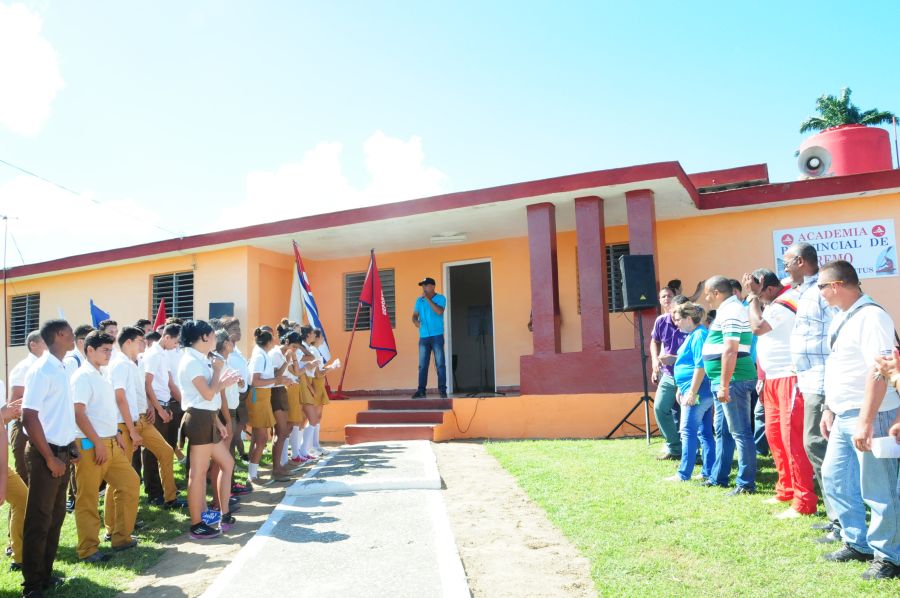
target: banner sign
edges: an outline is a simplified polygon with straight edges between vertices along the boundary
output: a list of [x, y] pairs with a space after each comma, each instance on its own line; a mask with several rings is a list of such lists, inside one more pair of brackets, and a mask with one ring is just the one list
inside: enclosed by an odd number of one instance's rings
[[810, 243], [817, 251], [820, 266], [830, 261], [845, 260], [851, 263], [856, 269], [860, 279], [869, 278], [898, 276], [895, 228], [893, 218], [873, 221], [833, 224], [810, 227], [777, 230], [773, 232], [773, 239], [776, 269], [779, 278], [785, 278], [783, 255], [792, 244], [802, 242]]

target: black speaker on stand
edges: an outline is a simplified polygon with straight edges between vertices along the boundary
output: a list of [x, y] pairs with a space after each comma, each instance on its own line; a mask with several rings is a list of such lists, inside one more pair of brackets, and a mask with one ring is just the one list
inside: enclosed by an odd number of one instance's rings
[[[653, 309], [657, 307], [655, 269], [652, 255], [628, 255], [619, 257], [619, 266], [622, 277], [623, 310], [637, 312], [637, 324], [639, 332], [640, 359], [643, 387], [643, 395], [606, 437], [611, 438], [623, 425], [627, 424], [644, 433], [649, 446], [651, 434], [649, 411], [653, 400], [649, 395], [649, 383], [646, 369], [647, 357], [645, 345], [642, 310]], [[640, 406], [643, 406], [645, 420], [643, 428], [627, 420]]]

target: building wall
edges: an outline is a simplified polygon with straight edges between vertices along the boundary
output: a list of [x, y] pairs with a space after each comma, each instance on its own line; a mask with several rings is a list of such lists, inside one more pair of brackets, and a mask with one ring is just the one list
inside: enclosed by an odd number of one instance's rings
[[[263, 323], [274, 325], [287, 314], [293, 270], [293, 256], [249, 247], [240, 247], [9, 283], [10, 295], [41, 292], [41, 321], [57, 315], [59, 307], [73, 323], [89, 322], [88, 301], [91, 297], [121, 323], [149, 316], [152, 275], [194, 268], [195, 274], [195, 315], [207, 318], [209, 301], [233, 301], [245, 332], [242, 349], [250, 349], [253, 328]], [[532, 351], [531, 336], [526, 327], [530, 309], [528, 241], [525, 237], [377, 255], [379, 268], [395, 268], [397, 312], [395, 333], [399, 354], [386, 368], [378, 370], [365, 330], [356, 335], [344, 386], [348, 390], [376, 390], [409, 389], [415, 386], [417, 366], [417, 331], [410, 321], [413, 303], [420, 293], [417, 281], [428, 275], [438, 280], [438, 292], [444, 291], [444, 264], [458, 261], [491, 258], [493, 279], [496, 382], [501, 386], [519, 385], [519, 357]], [[900, 195], [894, 194], [832, 202], [711, 215], [658, 223], [659, 279], [681, 278], [687, 291], [693, 290], [695, 283], [715, 273], [738, 278], [745, 272], [761, 266], [773, 267], [772, 230], [783, 228], [900, 217]], [[338, 260], [305, 261], [334, 356], [343, 358], [351, 334], [343, 330], [343, 274], [367, 270], [368, 255]], [[581, 350], [577, 295], [574, 231], [558, 234], [562, 349], [566, 352]], [[900, 320], [900, 298], [897, 277], [864, 280], [864, 289]], [[630, 313], [611, 315], [612, 349], [633, 348], [633, 330]], [[626, 226], [607, 229], [607, 244], [627, 241]], [[10, 367], [25, 355], [23, 346], [10, 349]], [[337, 386], [337, 376], [331, 376], [331, 385]]]

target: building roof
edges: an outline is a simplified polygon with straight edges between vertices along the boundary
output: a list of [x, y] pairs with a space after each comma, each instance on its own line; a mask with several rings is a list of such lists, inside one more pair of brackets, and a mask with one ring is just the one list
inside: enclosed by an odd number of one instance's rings
[[654, 191], [657, 220], [676, 219], [723, 211], [734, 211], [786, 204], [825, 201], [900, 190], [900, 170], [770, 184], [765, 164], [687, 175], [678, 162], [664, 162], [589, 172], [309, 216], [72, 256], [9, 269], [9, 279], [22, 279], [87, 269], [235, 246], [248, 245], [290, 254], [290, 239], [298, 240], [306, 259], [330, 259], [365, 254], [374, 245], [381, 253], [432, 247], [432, 237], [463, 233], [467, 243], [527, 235], [526, 205], [547, 201], [556, 204], [558, 230], [574, 230], [573, 198], [585, 196], [603, 197], [606, 226], [625, 224], [625, 192], [644, 189]]

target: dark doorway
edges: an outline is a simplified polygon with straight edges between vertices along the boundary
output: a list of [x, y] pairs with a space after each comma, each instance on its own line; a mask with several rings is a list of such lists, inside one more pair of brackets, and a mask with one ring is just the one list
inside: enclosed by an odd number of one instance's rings
[[492, 307], [491, 262], [481, 262], [468, 264], [448, 265], [450, 332], [450, 347], [451, 358], [448, 364], [451, 370], [453, 393], [495, 392], [494, 347]]

